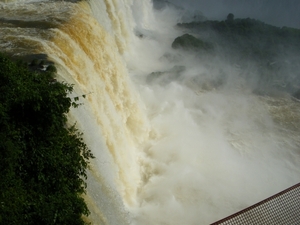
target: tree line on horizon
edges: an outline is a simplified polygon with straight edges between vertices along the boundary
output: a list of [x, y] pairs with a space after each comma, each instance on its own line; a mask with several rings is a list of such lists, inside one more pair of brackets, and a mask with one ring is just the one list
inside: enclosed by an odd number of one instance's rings
[[[260, 90], [272, 88], [288, 92], [292, 94], [297, 98], [300, 93], [300, 63], [299, 59], [300, 49], [300, 29], [285, 27], [276, 27], [255, 19], [247, 18], [242, 19], [234, 17], [233, 13], [229, 13], [226, 19], [221, 21], [215, 20], [208, 20], [177, 24], [177, 26], [183, 30], [185, 34], [176, 38], [172, 44], [172, 48], [198, 52], [200, 56], [206, 55], [211, 57], [218, 56], [223, 56], [224, 60], [233, 65], [239, 65], [246, 70], [249, 63], [255, 64], [257, 69], [261, 85]], [[280, 84], [276, 86], [275, 81], [280, 81]]]

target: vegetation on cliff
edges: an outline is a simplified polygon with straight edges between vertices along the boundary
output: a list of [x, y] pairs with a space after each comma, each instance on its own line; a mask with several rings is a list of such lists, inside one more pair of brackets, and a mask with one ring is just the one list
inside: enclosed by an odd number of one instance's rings
[[[262, 92], [270, 88], [288, 92], [296, 96], [300, 89], [300, 63], [299, 59], [300, 47], [300, 30], [287, 27], [278, 27], [266, 24], [258, 20], [248, 18], [244, 19], [235, 19], [231, 12], [224, 21], [216, 21], [208, 20], [200, 22], [182, 23], [177, 26], [182, 28], [186, 34], [175, 39], [172, 46], [177, 49], [180, 48], [184, 50], [193, 50], [203, 55], [207, 55], [207, 51], [201, 51], [204, 49], [209, 49], [210, 55], [224, 58], [229, 64], [237, 66], [243, 71], [255, 70], [260, 84], [259, 91]], [[210, 48], [205, 48], [205, 44], [200, 43], [209, 43]]]
[[224, 47], [238, 50], [245, 56], [251, 56], [258, 60], [271, 60], [282, 54], [282, 51], [288, 51], [292, 49], [299, 51], [300, 49], [300, 30], [298, 29], [283, 27], [282, 28], [266, 24], [258, 20], [248, 18], [244, 19], [234, 19], [234, 14], [229, 14], [226, 20], [220, 21], [214, 21], [208, 20], [201, 22], [195, 22], [178, 24], [179, 27], [183, 28], [187, 28], [191, 31], [198, 33], [201, 37], [201, 33], [205, 33], [207, 39], [212, 40], [221, 44], [225, 44]]
[[177, 49], [177, 48], [181, 48], [189, 50], [190, 49], [194, 49], [206, 51], [213, 49], [213, 45], [208, 42], [206, 42], [189, 34], [185, 34], [181, 36], [176, 38], [173, 42], [172, 44], [172, 48]]
[[27, 64], [20, 62], [16, 63], [0, 54], [0, 166], [0, 224], [27, 224], [67, 224], [78, 225], [85, 224], [81, 215], [88, 215], [89, 211], [82, 197], [86, 187], [85, 178], [89, 159], [93, 156], [83, 141], [81, 135], [74, 126], [67, 126], [67, 114], [70, 108], [79, 106], [68, 96], [73, 90], [71, 85], [58, 82], [54, 79], [53, 66], [47, 71], [42, 72], [29, 70]]

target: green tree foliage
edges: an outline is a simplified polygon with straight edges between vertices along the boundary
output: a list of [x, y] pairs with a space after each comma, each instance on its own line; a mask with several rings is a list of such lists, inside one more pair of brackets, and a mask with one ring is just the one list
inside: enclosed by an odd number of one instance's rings
[[54, 81], [52, 72], [33, 72], [28, 70], [27, 66], [22, 63], [15, 63], [3, 55], [0, 55], [0, 172], [0, 224], [15, 225], [26, 224], [41, 224], [45, 225], [52, 224], [67, 224], [78, 225], [85, 224], [82, 219], [82, 215], [88, 215], [89, 211], [82, 197], [86, 187], [85, 178], [89, 158], [93, 157], [90, 151], [84, 143], [80, 134], [74, 126], [68, 127], [66, 114], [72, 105], [77, 106], [67, 95], [73, 90], [71, 85]]
[[234, 14], [230, 13], [227, 15], [227, 21], [233, 21], [234, 19]]
[[178, 37], [173, 41], [172, 46], [174, 49], [181, 48], [188, 50], [199, 50], [203, 51], [203, 50], [207, 51], [213, 49], [213, 48], [212, 44], [211, 44], [193, 36], [189, 34], [185, 34], [179, 37]]

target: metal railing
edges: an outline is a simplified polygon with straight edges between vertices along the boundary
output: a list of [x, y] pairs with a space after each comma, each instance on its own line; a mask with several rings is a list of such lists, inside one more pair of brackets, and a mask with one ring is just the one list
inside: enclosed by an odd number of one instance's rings
[[300, 183], [295, 185], [260, 202], [249, 207], [234, 214], [216, 222], [210, 225], [266, 225], [300, 225]]

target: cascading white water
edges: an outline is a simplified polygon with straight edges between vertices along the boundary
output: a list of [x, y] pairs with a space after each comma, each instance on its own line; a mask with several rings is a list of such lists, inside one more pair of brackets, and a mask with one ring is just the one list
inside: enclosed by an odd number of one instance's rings
[[[168, 8], [154, 13], [150, 0], [102, 0], [75, 3], [61, 2], [41, 2], [1, 4], [0, 45], [2, 50], [19, 55], [45, 53], [58, 67], [58, 79], [75, 85], [75, 96], [87, 95], [87, 99], [82, 99], [83, 106], [71, 111], [69, 118], [71, 123], [76, 121], [79, 128], [84, 134], [85, 140], [95, 156], [88, 174], [88, 187], [86, 200], [91, 211], [90, 221], [94, 224], [134, 224], [139, 225], [180, 224], [208, 224], [254, 203], [298, 182], [300, 178], [300, 103], [287, 96], [276, 98], [256, 96], [242, 79], [238, 77], [239, 69], [225, 63], [219, 58], [201, 60], [193, 55], [171, 49], [171, 43], [182, 31], [173, 28], [176, 22], [176, 13]], [[218, 89], [209, 84], [209, 79], [215, 76], [220, 68], [230, 75], [228, 85]], [[166, 75], [148, 82], [150, 72], [165, 71]], [[180, 77], [175, 66], [185, 67]]]

